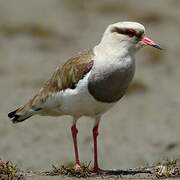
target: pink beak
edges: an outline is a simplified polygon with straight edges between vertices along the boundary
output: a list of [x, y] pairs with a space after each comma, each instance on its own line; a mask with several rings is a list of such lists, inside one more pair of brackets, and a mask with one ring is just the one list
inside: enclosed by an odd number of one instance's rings
[[148, 45], [158, 49], [162, 50], [162, 48], [152, 40], [146, 36], [144, 36], [142, 40], [143, 45]]

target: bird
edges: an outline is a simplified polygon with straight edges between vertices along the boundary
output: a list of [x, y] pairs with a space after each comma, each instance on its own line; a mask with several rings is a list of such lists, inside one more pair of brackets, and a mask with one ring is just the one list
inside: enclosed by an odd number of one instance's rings
[[57, 116], [70, 115], [72, 118], [71, 132], [73, 141], [75, 160], [74, 169], [78, 172], [81, 168], [81, 163], [80, 163], [77, 139], [78, 130], [76, 124], [78, 119], [83, 116], [87, 116], [94, 120], [94, 125], [92, 131], [94, 153], [93, 151], [94, 157], [93, 172], [98, 173], [103, 171], [100, 167], [98, 161], [98, 143], [97, 139], [99, 132], [99, 126], [102, 115], [117, 103], [124, 95], [135, 74], [135, 55], [138, 50], [145, 46], [151, 46], [158, 49], [162, 48], [151, 39], [145, 35], [145, 27], [141, 24], [137, 22], [124, 21], [108, 25], [99, 43], [89, 50], [85, 50], [75, 56], [68, 59], [63, 66], [58, 66], [48, 81], [46, 81], [42, 87], [26, 104], [21, 106], [17, 109], [9, 113], [8, 116], [12, 121], [14, 123], [19, 123], [35, 115], [48, 116]]

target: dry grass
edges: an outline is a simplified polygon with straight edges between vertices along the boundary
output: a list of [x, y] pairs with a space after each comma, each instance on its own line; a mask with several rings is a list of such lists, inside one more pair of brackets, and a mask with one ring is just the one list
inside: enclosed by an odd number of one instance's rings
[[91, 163], [87, 164], [82, 164], [81, 166], [81, 170], [79, 171], [75, 171], [74, 166], [74, 164], [70, 163], [70, 164], [66, 166], [62, 165], [60, 167], [52, 165], [52, 170], [44, 172], [43, 174], [47, 176], [53, 176], [64, 175], [72, 177], [83, 178], [89, 177], [91, 176], [91, 172], [89, 168], [90, 164]]
[[25, 178], [21, 175], [18, 175], [17, 173], [18, 171], [17, 166], [12, 163], [11, 161], [7, 161], [3, 160], [0, 159], [0, 179], [3, 180], [22, 180]]
[[[73, 162], [68, 164], [68, 165], [55, 166], [53, 165], [51, 170], [49, 171], [37, 172], [21, 172], [18, 170], [16, 165], [15, 165], [10, 161], [6, 161], [0, 160], [0, 180], [25, 180], [25, 176], [29, 177], [33, 175], [38, 177], [49, 176], [66, 176], [80, 178], [97, 177], [97, 173], [95, 177], [95, 175], [90, 169], [90, 163], [88, 164], [82, 164], [81, 166], [81, 170], [79, 171], [75, 171]], [[180, 176], [180, 165], [177, 160], [167, 160], [164, 162], [162, 162], [152, 166], [149, 166], [141, 168], [137, 168], [130, 170], [107, 170], [107, 173], [99, 176], [102, 178], [107, 177], [107, 178], [111, 176], [115, 178], [115, 177], [119, 178], [120, 176], [122, 179], [121, 175], [127, 176], [138, 177], [143, 177], [142, 173], [145, 174], [149, 174], [144, 176], [144, 177], [148, 177], [155, 178], [153, 177], [162, 178], [179, 178]]]
[[162, 163], [158, 163], [153, 169], [153, 173], [154, 173], [156, 177], [161, 178], [176, 178], [180, 177], [180, 164], [176, 161], [178, 160], [167, 160], [166, 162]]

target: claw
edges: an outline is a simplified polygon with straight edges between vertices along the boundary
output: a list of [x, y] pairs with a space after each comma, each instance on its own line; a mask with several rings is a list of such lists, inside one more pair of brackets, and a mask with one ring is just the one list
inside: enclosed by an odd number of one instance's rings
[[81, 170], [81, 166], [79, 164], [75, 164], [74, 168], [75, 172], [80, 172]]

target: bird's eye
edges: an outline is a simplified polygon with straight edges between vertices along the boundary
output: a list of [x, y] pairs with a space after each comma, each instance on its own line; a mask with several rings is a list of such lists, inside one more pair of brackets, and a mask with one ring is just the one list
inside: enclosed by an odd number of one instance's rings
[[125, 34], [129, 36], [130, 37], [136, 36], [136, 31], [132, 29], [126, 29], [124, 33]]

